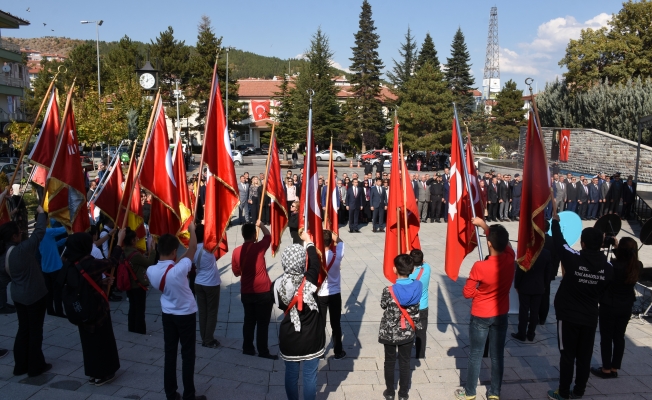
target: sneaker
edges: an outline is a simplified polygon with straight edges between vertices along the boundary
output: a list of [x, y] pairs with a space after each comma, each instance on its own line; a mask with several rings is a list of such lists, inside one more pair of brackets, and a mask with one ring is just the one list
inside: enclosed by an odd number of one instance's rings
[[454, 395], [456, 400], [475, 400], [476, 398], [476, 396], [475, 395], [471, 396], [467, 396], [464, 388], [460, 388], [455, 390]]
[[487, 397], [487, 400], [499, 400], [499, 396], [495, 395], [491, 395]]
[[335, 354], [334, 357], [335, 360], [340, 360], [346, 357], [346, 353], [347, 352], [343, 351], [338, 354]]
[[0, 349], [0, 358], [2, 358], [6, 356], [9, 352], [9, 350], [5, 349]]
[[567, 398], [565, 398], [560, 395], [558, 390], [550, 390], [547, 392], [548, 398], [550, 400], [567, 400]]
[[614, 372], [606, 373], [605, 373], [601, 367], [591, 367], [590, 372], [594, 375], [598, 377], [604, 379], [608, 379], [615, 378], [618, 376], [613, 373]]
[[255, 356], [256, 354], [256, 352], [254, 351], [247, 351], [243, 350], [243, 354], [246, 355]]
[[97, 380], [96, 379], [96, 378], [91, 377], [90, 379], [89, 377], [88, 384], [93, 385], [95, 385]]
[[391, 393], [387, 390], [386, 389], [383, 393], [384, 399], [387, 400], [394, 400], [395, 398], [395, 393], [393, 392]]
[[260, 355], [262, 354], [257, 355], [261, 358], [263, 358], [273, 360], [278, 360], [278, 355], [273, 355], [268, 353], [269, 354]]
[[575, 394], [572, 390], [569, 395], [569, 399], [582, 399], [583, 397], [583, 395], [579, 395]]
[[115, 374], [113, 374], [104, 378], [96, 379], [95, 384], [95, 386], [101, 386], [114, 380], [115, 378]]
[[517, 333], [511, 333], [511, 336], [515, 339], [521, 342], [525, 342], [526, 340], [527, 339], [523, 336], [521, 336]]
[[203, 342], [202, 345], [204, 347], [213, 348], [217, 348], [220, 346], [220, 342], [214, 339], [213, 341], [204, 344]]

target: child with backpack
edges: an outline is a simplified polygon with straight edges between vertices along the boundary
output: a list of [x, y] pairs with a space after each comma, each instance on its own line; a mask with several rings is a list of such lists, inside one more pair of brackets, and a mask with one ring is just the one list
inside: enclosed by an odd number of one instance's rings
[[384, 372], [386, 389], [383, 393], [385, 400], [395, 400], [394, 377], [395, 365], [398, 351], [399, 373], [399, 400], [407, 400], [410, 383], [410, 359], [412, 344], [415, 338], [415, 332], [422, 327], [419, 314], [419, 304], [422, 294], [423, 286], [420, 281], [409, 278], [415, 268], [411, 255], [403, 254], [397, 256], [394, 260], [394, 272], [397, 276], [396, 284], [383, 288], [380, 306], [385, 310], [380, 324], [379, 335], [379, 343], [384, 344], [385, 352]]

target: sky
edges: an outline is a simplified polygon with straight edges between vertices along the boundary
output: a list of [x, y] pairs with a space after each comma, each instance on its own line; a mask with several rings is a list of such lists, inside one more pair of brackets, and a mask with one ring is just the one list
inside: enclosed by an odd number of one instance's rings
[[[198, 22], [203, 14], [210, 17], [216, 34], [223, 37], [223, 44], [262, 55], [289, 58], [303, 54], [309, 46], [311, 37], [320, 27], [329, 38], [334, 65], [346, 70], [350, 64], [354, 35], [358, 30], [362, 0], [279, 0], [267, 3], [255, 2], [195, 0], [129, 0], [98, 1], [94, 0], [14, 0], [8, 4], [4, 2], [0, 9], [30, 21], [32, 25], [15, 30], [1, 30], [2, 36], [24, 37], [63, 36], [78, 39], [95, 39], [95, 25], [80, 25], [81, 20], [104, 20], [100, 30], [100, 40], [115, 41], [126, 35], [135, 40], [149, 42], [169, 26], [174, 27], [175, 37], [191, 45], [196, 43]], [[546, 83], [562, 76], [564, 71], [558, 64], [570, 39], [577, 39], [582, 29], [604, 27], [612, 15], [622, 8], [622, 0], [548, 0], [543, 2], [506, 0], [489, 1], [475, 0], [459, 0], [453, 1], [427, 0], [369, 0], [380, 41], [379, 53], [387, 72], [394, 66], [392, 59], [399, 59], [398, 51], [409, 25], [420, 46], [427, 32], [432, 35], [441, 63], [450, 55], [450, 45], [458, 26], [463, 31], [471, 58], [472, 72], [481, 91], [486, 49], [490, 8], [495, 5], [498, 9], [501, 84], [512, 78], [520, 89], [525, 89], [524, 78], [534, 78], [533, 90], [542, 90]]]

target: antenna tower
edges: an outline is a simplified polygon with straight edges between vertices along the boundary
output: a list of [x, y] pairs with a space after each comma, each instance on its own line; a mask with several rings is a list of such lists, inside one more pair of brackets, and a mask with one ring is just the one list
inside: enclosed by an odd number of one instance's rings
[[483, 81], [483, 99], [493, 99], [500, 90], [500, 78], [499, 55], [498, 21], [497, 7], [493, 6], [490, 11], [490, 17], [487, 41], [486, 56]]

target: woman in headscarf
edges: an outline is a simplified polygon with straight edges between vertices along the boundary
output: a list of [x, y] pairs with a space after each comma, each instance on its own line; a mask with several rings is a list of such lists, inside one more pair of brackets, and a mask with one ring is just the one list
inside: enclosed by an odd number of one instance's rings
[[47, 305], [47, 288], [40, 264], [36, 257], [38, 253], [39, 245], [46, 232], [47, 216], [40, 205], [37, 210], [35, 229], [28, 240], [22, 241], [22, 233], [17, 223], [12, 221], [0, 225], [0, 270], [11, 278], [11, 296], [15, 305], [18, 321], [18, 329], [14, 343], [14, 358], [15, 362], [13, 375], [21, 375], [27, 373], [30, 377], [37, 376], [51, 369], [52, 365], [45, 362], [42, 350], [43, 332], [43, 327]]
[[[120, 367], [119, 357], [111, 320], [109, 303], [103, 294], [93, 291], [93, 295], [97, 297], [98, 308], [94, 314], [93, 321], [85, 322], [78, 325], [83, 355], [85, 375], [90, 377], [89, 384], [100, 386], [112, 381], [115, 377], [115, 373]], [[73, 269], [82, 268], [99, 287], [106, 291], [106, 286], [113, 283], [114, 277], [105, 277], [104, 273], [117, 266], [120, 259], [123, 255], [122, 248], [127, 230], [123, 228], [118, 233], [117, 245], [112, 248], [110, 259], [95, 259], [91, 254], [93, 246], [93, 238], [87, 233], [76, 233], [68, 237], [64, 254], [64, 265], [61, 272], [62, 282], [66, 282], [72, 274], [78, 273]]]
[[[325, 319], [321, 318], [317, 292], [318, 278], [321, 262], [316, 250], [307, 233], [303, 231], [301, 237], [305, 244], [305, 248], [298, 244], [294, 244], [285, 249], [281, 257], [284, 274], [274, 283], [274, 292], [275, 302], [279, 308], [285, 312], [279, 331], [279, 357], [285, 361], [285, 386], [286, 394], [289, 400], [299, 400], [298, 381], [300, 365], [303, 361], [303, 400], [314, 400], [316, 395], [317, 370], [320, 358], [323, 354], [326, 342], [325, 325]], [[306, 255], [308, 256], [309, 264], [306, 272]]]

